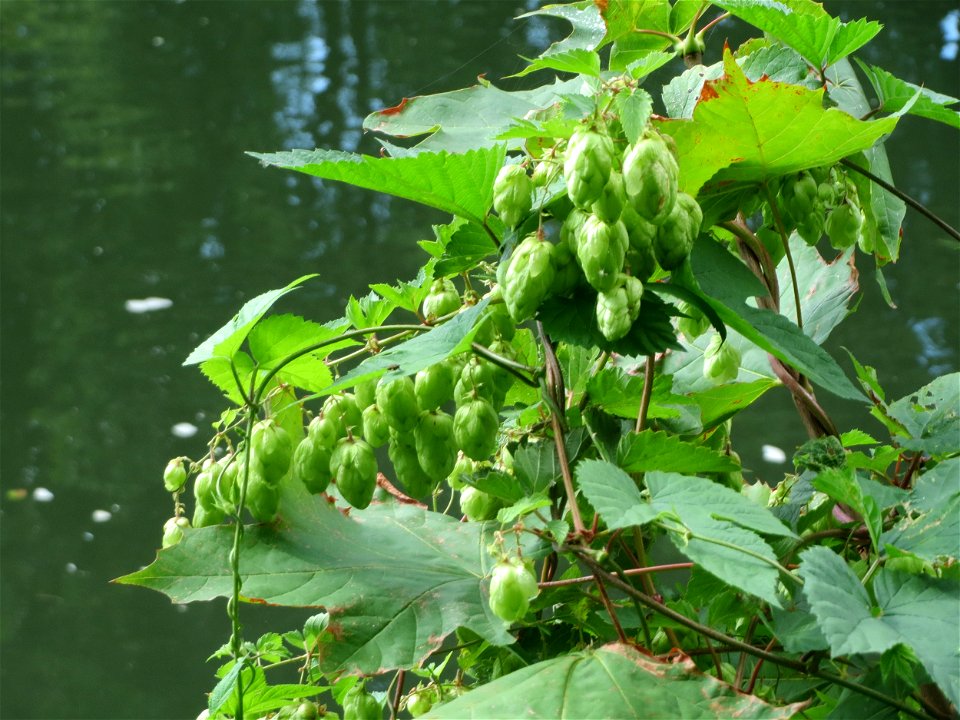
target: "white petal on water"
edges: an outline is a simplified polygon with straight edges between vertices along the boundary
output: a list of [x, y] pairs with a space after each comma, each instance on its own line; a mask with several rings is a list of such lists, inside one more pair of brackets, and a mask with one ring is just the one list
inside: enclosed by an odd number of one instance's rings
[[138, 314], [166, 309], [172, 306], [173, 302], [171, 299], [159, 297], [149, 297], [140, 299], [130, 299], [125, 302], [125, 308], [129, 313]]
[[762, 446], [762, 457], [767, 462], [775, 464], [782, 464], [786, 462], [787, 457], [785, 452], [781, 448], [771, 445], [765, 445]]
[[33, 490], [32, 497], [37, 502], [51, 502], [54, 498], [54, 494], [46, 488], [42, 487], [38, 487]]
[[77, 565], [71, 562], [72, 563], [67, 563], [65, 567], [67, 573], [72, 574], [76, 573], [78, 568]]
[[109, 521], [112, 517], [112, 513], [106, 510], [101, 509], [93, 510], [92, 517], [93, 521], [97, 523], [103, 523]]
[[188, 422], [182, 422], [174, 425], [171, 430], [172, 434], [177, 437], [184, 438], [189, 438], [194, 436], [198, 430], [197, 426]]

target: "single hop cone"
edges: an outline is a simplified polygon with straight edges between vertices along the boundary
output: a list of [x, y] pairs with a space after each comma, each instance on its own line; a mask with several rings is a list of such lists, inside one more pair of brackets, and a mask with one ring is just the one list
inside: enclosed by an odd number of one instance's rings
[[596, 310], [598, 326], [601, 332], [608, 341], [615, 341], [627, 335], [639, 314], [643, 289], [642, 283], [634, 277], [622, 275], [620, 284], [608, 292], [602, 292], [598, 294]]
[[501, 168], [494, 182], [493, 207], [507, 227], [515, 227], [530, 212], [532, 205], [533, 182], [521, 165], [515, 164], [509, 164]]
[[442, 278], [434, 281], [431, 285], [430, 291], [423, 301], [422, 310], [424, 317], [428, 323], [433, 323], [440, 317], [447, 315], [459, 309], [461, 305], [460, 295], [452, 281], [447, 278]]
[[511, 317], [518, 323], [531, 318], [549, 293], [554, 280], [555, 273], [552, 256], [552, 243], [541, 240], [535, 235], [529, 235], [518, 245], [510, 259], [504, 278], [502, 289], [504, 300]]
[[677, 268], [689, 254], [700, 229], [702, 221], [702, 211], [696, 200], [686, 193], [679, 193], [673, 210], [659, 226], [654, 243], [654, 250], [658, 263], [666, 270]]
[[564, 162], [564, 173], [569, 197], [575, 206], [583, 210], [590, 210], [593, 203], [600, 199], [603, 190], [609, 179], [614, 163], [615, 151], [612, 141], [608, 136], [588, 130], [578, 130], [570, 139], [566, 150]]
[[645, 220], [628, 204], [621, 215], [621, 219], [627, 231], [628, 245], [626, 256], [626, 262], [629, 266], [633, 276], [641, 280], [647, 280], [657, 270], [657, 262], [653, 245], [657, 232], [657, 226]]
[[728, 342], [724, 342], [718, 333], [712, 336], [704, 354], [703, 376], [715, 385], [721, 385], [735, 380], [739, 372], [741, 357], [739, 352]]
[[676, 160], [663, 138], [658, 133], [649, 133], [628, 149], [624, 157], [623, 174], [626, 193], [638, 214], [649, 222], [659, 224], [665, 220], [673, 209], [678, 194], [679, 167]]
[[626, 229], [622, 222], [607, 224], [596, 216], [590, 216], [583, 226], [578, 239], [577, 257], [587, 281], [592, 287], [601, 292], [609, 291], [616, 285], [624, 264], [626, 250], [629, 242]]

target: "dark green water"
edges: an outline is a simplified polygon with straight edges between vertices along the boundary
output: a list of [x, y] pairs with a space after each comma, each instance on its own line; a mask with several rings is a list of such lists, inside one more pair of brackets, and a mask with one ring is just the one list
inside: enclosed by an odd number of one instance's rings
[[[444, 218], [404, 202], [261, 167], [242, 151], [320, 146], [374, 152], [377, 144], [359, 130], [364, 115], [407, 96], [462, 87], [482, 72], [494, 80], [521, 68], [517, 55], [537, 53], [549, 41], [551, 24], [510, 21], [527, 8], [521, 2], [43, 2], [4, 0], [0, 5], [2, 61], [2, 386], [2, 427], [0, 715], [5, 718], [194, 718], [214, 680], [203, 660], [229, 636], [223, 602], [177, 607], [158, 594], [107, 582], [152, 560], [170, 507], [158, 475], [169, 456], [199, 453], [206, 427], [223, 406], [217, 392], [194, 370], [179, 367], [188, 352], [250, 297], [311, 271], [322, 274], [283, 306], [321, 321], [340, 314], [346, 295], [363, 293], [368, 283], [412, 276], [423, 257], [414, 241], [430, 237], [430, 224]], [[903, 261], [886, 276], [901, 310], [886, 309], [863, 262], [864, 303], [830, 342], [855, 348], [861, 361], [875, 366], [894, 397], [958, 367], [958, 255], [941, 233], [920, 217], [907, 216]], [[848, 17], [869, 13], [889, 26], [864, 59], [945, 93], [960, 94], [957, 60], [942, 59], [940, 20], [956, 5], [952, 2], [827, 3]], [[897, 183], [953, 223], [959, 225], [957, 134], [925, 120], [907, 119], [889, 146]], [[791, 449], [804, 435], [788, 402], [781, 396], [764, 401], [737, 429], [745, 460], [768, 477], [781, 470], [760, 461], [760, 441]], [[247, 614], [249, 631], [298, 627], [304, 613], [260, 610]], [[129, 313], [125, 302], [149, 297], [169, 298], [170, 308], [146, 313]], [[842, 424], [867, 423], [862, 408], [827, 402]], [[180, 422], [201, 427], [194, 438], [178, 438], [171, 429]], [[723, 25], [712, 37], [714, 58], [722, 40]], [[28, 497], [13, 501], [5, 494], [20, 487]]]

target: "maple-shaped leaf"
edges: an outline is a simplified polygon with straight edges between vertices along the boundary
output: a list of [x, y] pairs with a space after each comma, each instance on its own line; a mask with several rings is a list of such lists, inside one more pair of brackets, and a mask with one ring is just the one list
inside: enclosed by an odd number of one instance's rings
[[813, 167], [830, 165], [852, 154], [865, 150], [894, 129], [898, 118], [893, 117], [870, 121], [860, 121], [840, 110], [823, 108], [823, 90], [810, 90], [794, 85], [765, 80], [750, 82], [729, 51], [724, 54], [724, 76], [705, 83], [691, 120], [663, 120], [658, 128], [674, 138], [681, 161], [680, 187], [685, 192], [695, 196], [711, 178], [705, 194], [728, 192], [737, 184], [750, 184]]
[[808, 0], [790, 0], [786, 2], [758, 2], [754, 0], [714, 0], [714, 4], [769, 34], [799, 52], [806, 60], [819, 69], [831, 65], [866, 44], [882, 29], [882, 25], [864, 18], [846, 23], [826, 13], [819, 4]]

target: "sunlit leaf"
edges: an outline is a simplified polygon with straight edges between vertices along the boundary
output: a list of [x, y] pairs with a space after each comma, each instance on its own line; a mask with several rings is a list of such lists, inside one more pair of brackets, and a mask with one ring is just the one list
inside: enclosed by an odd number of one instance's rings
[[296, 150], [272, 153], [248, 153], [265, 164], [297, 171], [320, 178], [344, 182], [364, 188], [397, 196], [481, 223], [492, 204], [492, 183], [504, 161], [504, 146], [497, 145], [460, 154], [426, 152], [410, 157], [382, 158], [330, 150]]
[[630, 433], [623, 436], [618, 451], [618, 464], [629, 472], [644, 472], [650, 470], [668, 471], [693, 474], [703, 472], [732, 472], [740, 469], [738, 464], [729, 456], [706, 447], [686, 442], [671, 434], [649, 430], [636, 433]]
[[691, 660], [662, 663], [628, 645], [610, 644], [537, 663], [500, 678], [435, 709], [423, 717], [456, 720], [476, 719], [495, 720], [578, 718], [615, 718], [622, 720], [648, 718], [736, 718], [769, 720], [793, 717], [800, 705], [774, 707], [754, 696], [741, 694], [732, 687], [698, 671]]
[[823, 108], [823, 91], [807, 90], [798, 86], [766, 80], [750, 82], [728, 51], [724, 55], [724, 76], [704, 84], [691, 120], [664, 120], [658, 128], [674, 137], [680, 159], [680, 189], [695, 196], [709, 179], [711, 186], [729, 192], [729, 183], [752, 183], [813, 167], [832, 164], [849, 155], [868, 148], [895, 128], [897, 117], [868, 121], [857, 120], [840, 110]]
[[887, 409], [887, 414], [901, 424], [910, 436], [898, 442], [903, 448], [937, 455], [960, 452], [960, 372], [940, 377], [913, 393], [890, 404]]
[[908, 113], [946, 124], [956, 129], [960, 129], [960, 112], [948, 108], [960, 102], [957, 98], [935, 92], [900, 79], [880, 67], [868, 65], [857, 59], [858, 64], [867, 76], [881, 103], [880, 110], [887, 113], [898, 113], [920, 92], [920, 96], [916, 100], [909, 108]]
[[866, 44], [882, 29], [882, 25], [864, 18], [846, 23], [825, 13], [819, 3], [809, 2], [758, 2], [754, 0], [713, 0], [715, 4], [788, 45], [794, 49], [817, 68], [827, 67]]
[[298, 278], [285, 287], [266, 292], [246, 302], [235, 316], [192, 351], [183, 364], [187, 365], [198, 364], [215, 357], [230, 358], [240, 347], [253, 327], [275, 302], [304, 282], [318, 275], [310, 274]]

